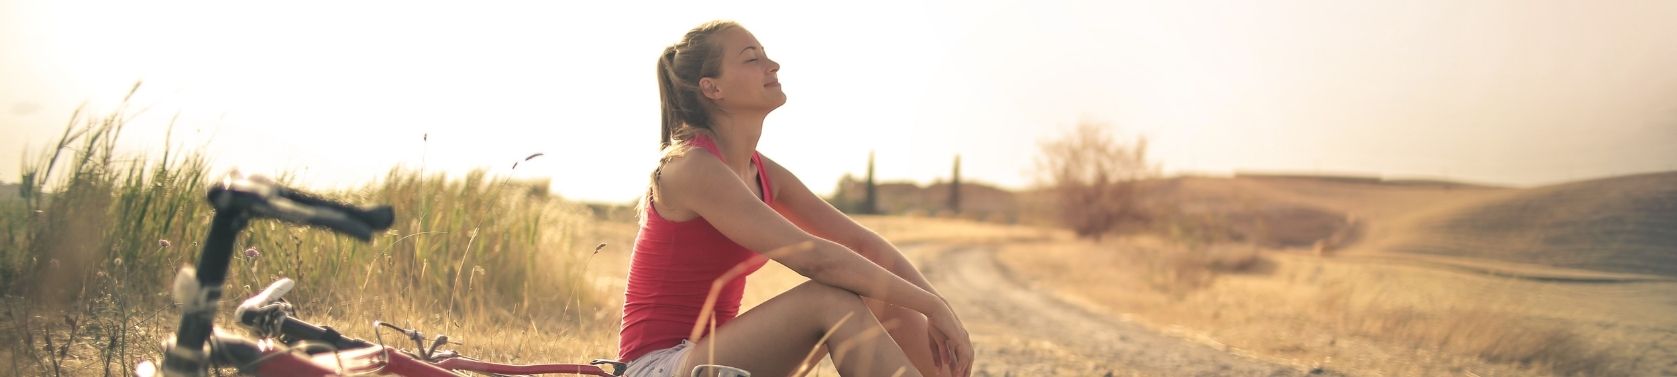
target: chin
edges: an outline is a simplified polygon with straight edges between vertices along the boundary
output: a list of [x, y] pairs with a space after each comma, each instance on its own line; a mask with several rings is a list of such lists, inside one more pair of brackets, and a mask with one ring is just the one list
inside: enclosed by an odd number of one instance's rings
[[785, 104], [788, 98], [783, 94], [782, 95], [774, 96], [768, 100], [768, 104], [770, 109], [774, 109], [779, 107]]

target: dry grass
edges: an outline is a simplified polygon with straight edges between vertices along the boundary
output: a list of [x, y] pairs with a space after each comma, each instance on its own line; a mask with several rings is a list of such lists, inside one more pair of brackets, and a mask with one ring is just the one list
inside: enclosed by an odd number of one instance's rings
[[[1065, 268], [1054, 272], [1069, 279], [1101, 284], [1122, 290], [1139, 289], [1179, 298], [1210, 286], [1223, 276], [1233, 274], [1266, 274], [1273, 270], [1274, 264], [1258, 249], [1248, 245], [1231, 244], [1197, 245], [1190, 247], [1155, 237], [1133, 236], [1125, 239], [1082, 243], [1063, 240], [1041, 243], [1013, 244], [1011, 253], [1004, 253], [1004, 260], [1046, 269], [1051, 265]], [[1083, 256], [1086, 250], [1106, 249], [1099, 256]], [[1094, 257], [1079, 261], [1083, 257]]]
[[[1301, 255], [1258, 251], [1250, 256], [1233, 248], [1227, 254], [1198, 257], [1186, 250], [1165, 250], [1170, 244], [1162, 241], [1134, 238], [1122, 241], [1097, 243], [1064, 241], [1008, 245], [999, 256], [1025, 278], [1099, 311], [1122, 315], [1189, 338], [1206, 339], [1285, 364], [1320, 365], [1347, 372], [1390, 375], [1491, 374], [1538, 375], [1618, 375], [1659, 371], [1659, 362], [1641, 363], [1650, 370], [1632, 368], [1640, 356], [1612, 343], [1627, 341], [1659, 345], [1657, 338], [1636, 335], [1646, 326], [1672, 328], [1669, 320], [1641, 319], [1621, 314], [1576, 312], [1575, 306], [1598, 305], [1608, 312], [1624, 307], [1624, 301], [1604, 301], [1602, 293], [1426, 269], [1338, 261]], [[1672, 287], [1656, 286], [1668, 293]]]
[[1544, 321], [1524, 316], [1522, 308], [1502, 308], [1477, 302], [1439, 307], [1383, 306], [1374, 302], [1354, 302], [1359, 293], [1347, 290], [1333, 290], [1318, 296], [1320, 313], [1330, 313], [1324, 318], [1316, 318], [1338, 333], [1381, 340], [1420, 350], [1435, 350], [1451, 354], [1473, 356], [1490, 362], [1511, 364], [1549, 371], [1559, 375], [1614, 375], [1622, 373], [1608, 348], [1591, 343], [1581, 334], [1556, 321]]
[[[481, 171], [457, 178], [397, 169], [373, 185], [326, 194], [354, 202], [392, 203], [397, 209], [397, 225], [368, 244], [322, 231], [266, 220], [253, 222], [235, 247], [256, 250], [255, 257], [234, 257], [221, 310], [227, 314], [234, 303], [280, 276], [296, 279], [299, 286], [287, 297], [298, 305], [300, 318], [336, 325], [354, 336], [373, 337], [367, 324], [376, 319], [420, 328], [429, 333], [449, 333], [465, 354], [497, 359], [576, 361], [615, 355], [615, 309], [602, 299], [610, 293], [589, 282], [588, 271], [598, 227], [583, 207], [546, 195], [545, 182], [515, 182]], [[119, 108], [104, 116], [76, 115], [57, 144], [24, 169], [22, 200], [0, 201], [0, 317], [0, 356], [17, 372], [29, 375], [127, 374], [136, 360], [158, 358], [157, 342], [172, 332], [179, 315], [164, 292], [177, 267], [195, 261], [212, 212], [202, 199], [211, 175], [204, 155], [165, 150], [160, 157], [116, 155], [114, 146], [124, 124], [135, 115]]]
[[[1522, 190], [1449, 184], [1399, 184], [1321, 179], [1181, 178], [1151, 182], [1153, 199], [1185, 216], [1163, 217], [1155, 238], [1133, 237], [1121, 243], [1085, 244], [1063, 242], [1017, 247], [1002, 256], [1029, 275], [1098, 306], [1258, 352], [1306, 364], [1332, 364], [1350, 370], [1402, 375], [1479, 373], [1581, 375], [1663, 375], [1677, 372], [1677, 352], [1666, 351], [1677, 328], [1677, 302], [1655, 297], [1672, 297], [1677, 286], [1657, 279], [1632, 279], [1597, 285], [1479, 275], [1472, 270], [1489, 270], [1508, 277], [1538, 270], [1547, 276], [1593, 276], [1606, 274], [1539, 268], [1545, 265], [1649, 273], [1667, 270], [1669, 227], [1673, 173], [1632, 176]], [[1439, 253], [1471, 259], [1475, 268], [1446, 270], [1422, 263], [1391, 264], [1399, 251]], [[1260, 243], [1267, 249], [1245, 255], [1215, 246], [1231, 241]], [[1276, 209], [1305, 208], [1337, 216], [1298, 216]], [[1347, 258], [1307, 253], [1311, 239], [1320, 251], [1337, 251]]]
[[[1622, 375], [1628, 371], [1622, 348], [1600, 340], [1600, 335], [1585, 331], [1592, 325], [1584, 321], [1552, 315], [1563, 310], [1555, 302], [1521, 299], [1513, 289], [1523, 289], [1529, 294], [1547, 291], [1543, 286], [1505, 282], [1486, 282], [1474, 277], [1456, 278], [1443, 274], [1431, 276], [1432, 286], [1415, 286], [1415, 292], [1397, 293], [1392, 291], [1405, 286], [1346, 274], [1331, 274], [1313, 296], [1317, 314], [1312, 319], [1339, 334], [1376, 340], [1411, 349], [1472, 357], [1493, 363], [1507, 364], [1560, 375]], [[1452, 290], [1483, 285], [1487, 295]], [[1367, 266], [1345, 267], [1353, 271], [1375, 269]], [[1416, 274], [1435, 275], [1431, 272], [1409, 271]], [[1410, 281], [1418, 275], [1396, 278]]]

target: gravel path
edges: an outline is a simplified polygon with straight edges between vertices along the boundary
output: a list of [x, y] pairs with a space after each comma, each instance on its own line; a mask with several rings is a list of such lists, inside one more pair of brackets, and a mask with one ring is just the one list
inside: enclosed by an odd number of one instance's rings
[[[975, 342], [976, 354], [975, 376], [1300, 376], [1312, 374], [1295, 367], [1270, 363], [1229, 353], [1208, 345], [1162, 334], [1136, 324], [1093, 313], [1024, 284], [997, 262], [993, 249], [981, 247], [959, 247], [933, 255], [922, 268], [961, 316]], [[1316, 375], [1329, 375], [1333, 373], [1318, 371]]]

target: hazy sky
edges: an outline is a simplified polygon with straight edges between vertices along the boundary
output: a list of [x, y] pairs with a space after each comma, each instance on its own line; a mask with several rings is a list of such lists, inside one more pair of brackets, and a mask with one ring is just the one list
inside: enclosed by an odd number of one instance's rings
[[[880, 177], [927, 182], [947, 175], [953, 155], [962, 154], [964, 178], [1025, 187], [1038, 142], [1085, 120], [1109, 123], [1127, 138], [1143, 134], [1152, 140], [1152, 157], [1170, 172], [1227, 173], [1242, 169], [1449, 178], [1518, 185], [1532, 185], [1677, 167], [1677, 1], [1326, 1], [848, 2], [818, 6], [779, 1], [719, 3], [561, 2], [434, 5], [387, 2], [170, 3], [0, 0], [0, 181], [16, 181], [21, 161], [54, 140], [78, 104], [108, 111], [136, 80], [145, 80], [134, 108], [145, 108], [122, 136], [130, 151], [156, 154], [176, 113], [175, 146], [207, 149], [218, 166], [265, 172], [293, 171], [308, 185], [327, 187], [371, 182], [396, 164], [457, 173], [477, 166], [522, 177], [551, 176], [558, 194], [589, 200], [630, 201], [640, 193], [656, 156], [658, 129], [654, 58], [687, 29], [708, 19], [733, 18], [752, 30], [782, 67], [780, 76], [790, 101], [770, 116], [759, 150], [787, 166], [818, 192], [829, 192], [843, 173], [863, 171], [868, 150], [876, 150]], [[508, 172], [511, 163], [538, 151], [547, 155]]]

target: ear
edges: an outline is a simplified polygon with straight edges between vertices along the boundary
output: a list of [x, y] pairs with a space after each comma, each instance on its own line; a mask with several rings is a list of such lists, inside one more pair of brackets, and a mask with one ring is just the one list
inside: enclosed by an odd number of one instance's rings
[[699, 82], [699, 90], [701, 94], [713, 101], [718, 101], [723, 98], [723, 94], [715, 79], [708, 77], [702, 77]]

